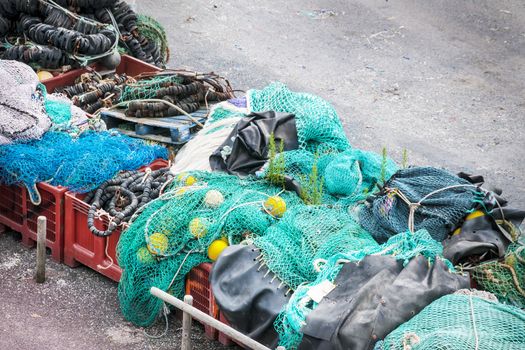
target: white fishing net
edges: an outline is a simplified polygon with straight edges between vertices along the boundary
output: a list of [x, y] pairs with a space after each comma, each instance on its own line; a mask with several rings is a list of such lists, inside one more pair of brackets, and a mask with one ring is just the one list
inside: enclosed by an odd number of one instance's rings
[[44, 111], [43, 102], [36, 93], [36, 89], [39, 83], [38, 77], [30, 67], [22, 63], [6, 60], [0, 60], [0, 144], [8, 144], [18, 140], [27, 140], [39, 138], [48, 130], [51, 125], [50, 120]]

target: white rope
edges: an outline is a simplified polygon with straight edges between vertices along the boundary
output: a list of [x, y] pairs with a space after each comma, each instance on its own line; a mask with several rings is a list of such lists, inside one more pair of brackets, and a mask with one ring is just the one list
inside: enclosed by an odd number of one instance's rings
[[109, 238], [110, 237], [106, 237], [105, 252], [105, 257], [106, 257], [110, 260], [110, 264], [108, 266], [104, 267], [101, 265], [96, 266], [101, 270], [106, 270], [110, 268], [114, 265], [114, 262], [110, 255], [108, 254]]
[[410, 232], [414, 234], [414, 229], [415, 213], [417, 209], [421, 206], [423, 201], [436, 194], [450, 189], [456, 188], [469, 187], [473, 187], [482, 189], [481, 187], [474, 185], [451, 185], [453, 186], [448, 186], [431, 192], [426, 195], [417, 202], [413, 204], [398, 188], [392, 189], [387, 189], [395, 194], [408, 205], [409, 209], [408, 227]]
[[470, 306], [471, 316], [473, 328], [475, 339], [475, 350], [478, 350], [479, 348], [479, 341], [476, 324], [474, 312], [474, 307], [472, 298], [472, 294], [469, 295], [469, 300]]

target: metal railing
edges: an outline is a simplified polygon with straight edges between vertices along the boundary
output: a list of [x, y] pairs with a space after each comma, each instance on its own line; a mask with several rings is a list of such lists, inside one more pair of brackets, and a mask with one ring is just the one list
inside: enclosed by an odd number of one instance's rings
[[[257, 350], [271, 350], [271, 349], [240, 332], [192, 306], [193, 301], [193, 297], [189, 295], [185, 296], [183, 301], [155, 287], [152, 287], [149, 292], [154, 296], [175, 307], [183, 312], [182, 340], [181, 345], [182, 350], [192, 350], [191, 337], [190, 338], [191, 333], [192, 317], [202, 323], [210, 326], [225, 334], [236, 341], [250, 349]], [[275, 350], [285, 350], [285, 347], [279, 347]]]

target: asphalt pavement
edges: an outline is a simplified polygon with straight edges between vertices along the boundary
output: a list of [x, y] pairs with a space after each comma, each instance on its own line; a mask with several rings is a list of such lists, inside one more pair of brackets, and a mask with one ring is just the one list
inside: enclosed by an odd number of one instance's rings
[[[332, 103], [338, 112], [353, 146], [378, 152], [385, 146], [394, 159], [401, 160], [404, 148], [408, 151], [410, 164], [443, 167], [455, 172], [462, 171], [485, 175], [488, 184], [502, 187], [504, 196], [515, 206], [525, 207], [525, 4], [522, 0], [478, 1], [355, 0], [231, 1], [174, 0], [136, 0], [137, 10], [159, 20], [168, 32], [171, 49], [170, 68], [185, 67], [203, 71], [214, 71], [228, 77], [234, 87], [240, 90], [264, 87], [272, 81], [282, 81], [294, 90], [317, 94]], [[116, 284], [84, 267], [73, 269], [52, 262], [48, 262], [48, 281], [40, 286], [32, 281], [35, 251], [22, 247], [16, 234], [0, 234], [0, 349], [167, 349], [180, 347], [180, 321], [171, 316], [167, 336], [157, 339], [148, 339], [143, 330], [125, 321], [119, 311]], [[217, 349], [220, 345], [206, 340], [196, 325], [194, 335], [195, 349]], [[150, 333], [161, 334], [165, 326], [160, 322]]]

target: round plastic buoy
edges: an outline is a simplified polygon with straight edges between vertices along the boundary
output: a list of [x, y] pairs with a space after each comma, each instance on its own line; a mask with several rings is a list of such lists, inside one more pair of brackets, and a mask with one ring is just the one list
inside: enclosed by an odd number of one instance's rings
[[180, 187], [182, 188], [178, 188], [174, 191], [174, 195], [178, 197], [181, 196], [183, 196], [186, 191], [186, 188], [184, 187]]
[[165, 234], [159, 233], [153, 233], [149, 238], [149, 242], [147, 247], [150, 253], [153, 254], [160, 255], [164, 255], [166, 252], [168, 248], [168, 242], [169, 242], [168, 238]]
[[181, 182], [186, 186], [190, 186], [194, 185], [197, 181], [197, 179], [191, 175], [190, 175], [186, 173], [182, 173], [177, 176], [177, 180], [180, 182]]
[[263, 206], [266, 211], [271, 215], [279, 218], [283, 216], [286, 211], [286, 202], [279, 196], [271, 196], [264, 202]]
[[228, 237], [224, 236], [223, 236], [219, 239], [227, 243], [229, 243]]
[[121, 56], [119, 52], [115, 50], [112, 54], [106, 56], [101, 59], [100, 62], [103, 66], [110, 70], [115, 69], [120, 65], [121, 61]]
[[192, 235], [196, 238], [201, 238], [207, 234], [206, 220], [198, 218], [195, 218], [190, 221], [189, 226], [189, 230]]
[[220, 206], [224, 201], [224, 197], [223, 197], [222, 193], [216, 190], [209, 190], [206, 194], [204, 200], [205, 205], [211, 208], [216, 208]]
[[145, 264], [149, 264], [154, 262], [155, 260], [153, 256], [150, 252], [147, 247], [141, 247], [137, 252], [137, 258], [141, 263]]
[[228, 247], [228, 243], [225, 242], [221, 239], [212, 242], [208, 248], [208, 256], [210, 260], [215, 261], [216, 261], [219, 256], [222, 252], [222, 251]]
[[37, 74], [39, 81], [41, 81], [41, 82], [52, 78], [54, 77], [53, 74], [47, 71], [39, 71]]

